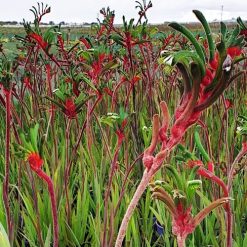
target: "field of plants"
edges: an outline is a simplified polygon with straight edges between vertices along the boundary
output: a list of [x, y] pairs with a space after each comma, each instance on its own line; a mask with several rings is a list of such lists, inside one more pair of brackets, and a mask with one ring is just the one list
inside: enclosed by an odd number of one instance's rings
[[40, 24], [44, 15], [49, 15], [51, 8], [41, 3], [31, 9], [34, 15], [34, 23], [23, 22], [25, 32], [14, 36], [14, 47], [9, 47], [2, 35], [0, 41], [0, 235], [0, 247], [50, 247], [92, 247], [156, 247], [160, 246], [177, 247], [247, 247], [247, 181], [246, 177], [247, 153], [247, 59], [247, 26], [239, 16], [233, 28], [220, 22], [219, 28], [212, 31], [202, 12], [193, 10], [202, 27], [197, 32], [176, 22], [170, 23], [165, 32], [148, 24], [146, 13], [152, 6], [152, 2], [136, 1], [139, 19], [123, 20], [122, 28], [114, 25], [114, 11], [104, 7], [100, 12], [104, 20], [92, 26], [90, 32], [81, 34], [74, 40], [59, 26], [42, 29]]

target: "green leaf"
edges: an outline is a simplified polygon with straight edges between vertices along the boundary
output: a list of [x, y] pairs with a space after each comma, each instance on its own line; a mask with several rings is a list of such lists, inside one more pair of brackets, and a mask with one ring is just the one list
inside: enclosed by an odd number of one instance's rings
[[189, 180], [191, 181], [187, 181], [187, 196], [189, 201], [191, 201], [195, 194], [196, 190], [200, 189], [202, 184], [202, 181], [200, 180]]
[[243, 242], [243, 246], [247, 246], [247, 233], [245, 233]]
[[65, 101], [66, 98], [63, 92], [59, 89], [55, 89], [53, 92], [60, 100]]
[[240, 29], [239, 26], [236, 26], [227, 42], [226, 47], [231, 47], [235, 40], [239, 34], [240, 33]]
[[2, 224], [1, 223], [0, 221], [0, 246], [3, 247], [10, 247], [10, 243], [6, 232]]
[[179, 51], [171, 55], [172, 59], [172, 65], [174, 65], [178, 63], [181, 63], [187, 67], [187, 70], [190, 70], [190, 63], [193, 62], [194, 62], [199, 65], [202, 75], [203, 77], [205, 74], [205, 67], [203, 63], [203, 61], [197, 53], [193, 51], [187, 51], [181, 50], [183, 51]]
[[91, 63], [92, 59], [90, 52], [82, 50], [77, 53], [78, 56], [82, 56], [87, 62]]
[[39, 125], [38, 123], [32, 128], [30, 128], [30, 137], [31, 143], [34, 149], [37, 153], [39, 152], [38, 149], [38, 142], [37, 144], [38, 134]]
[[195, 142], [196, 145], [199, 151], [205, 160], [207, 162], [211, 161], [211, 160], [208, 154], [204, 148], [201, 142], [200, 137], [200, 136], [197, 130], [196, 130], [194, 134]]
[[215, 46], [214, 42], [212, 38], [212, 34], [210, 28], [210, 27], [203, 14], [198, 10], [193, 10], [194, 13], [198, 19], [201, 23], [205, 31], [209, 47], [210, 59], [209, 57], [210, 61], [214, 59], [215, 47]]
[[150, 207], [151, 212], [152, 211], [155, 216], [157, 220], [160, 224], [164, 225], [162, 218], [158, 212], [151, 206]]
[[24, 147], [24, 150], [29, 150], [27, 151], [34, 152], [35, 151], [33, 147], [30, 142], [27, 141], [24, 133], [22, 132], [21, 131], [20, 135], [19, 135], [22, 142], [22, 146]]
[[178, 31], [182, 33], [185, 37], [189, 39], [195, 48], [196, 51], [198, 55], [204, 64], [206, 63], [205, 56], [203, 50], [201, 46], [196, 39], [190, 30], [185, 27], [181, 25], [176, 22], [173, 22], [169, 24], [169, 26]]
[[90, 80], [91, 79], [89, 79], [82, 73], [81, 73], [77, 76], [79, 76], [81, 80], [82, 80], [90, 86], [93, 90], [97, 91], [97, 89], [96, 88]]
[[182, 192], [184, 188], [183, 182], [183, 178], [178, 174], [178, 172], [175, 167], [174, 167], [170, 165], [165, 165], [165, 167], [173, 177], [174, 179], [175, 184], [176, 182], [177, 188], [177, 189], [181, 190]]
[[50, 247], [51, 241], [51, 225], [49, 225], [49, 227], [46, 238], [44, 245], [44, 247]]
[[225, 40], [226, 35], [227, 31], [227, 28], [225, 24], [226, 23], [220, 22], [220, 28], [223, 40]]

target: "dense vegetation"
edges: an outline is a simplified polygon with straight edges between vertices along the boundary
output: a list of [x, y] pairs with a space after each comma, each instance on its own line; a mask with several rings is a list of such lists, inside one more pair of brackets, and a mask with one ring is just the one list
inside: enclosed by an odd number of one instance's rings
[[105, 20], [94, 25], [90, 33], [83, 34], [77, 39], [72, 39], [58, 25], [44, 30], [40, 28], [42, 17], [50, 12], [50, 7], [41, 4], [31, 9], [35, 17], [34, 24], [24, 22], [24, 34], [15, 36], [15, 48], [12, 53], [6, 52], [3, 37], [0, 46], [0, 154], [0, 246], [123, 246], [215, 246], [240, 247], [247, 246], [246, 219], [246, 165], [247, 141], [246, 49], [247, 29], [240, 17], [233, 30], [228, 30], [225, 24], [221, 22], [219, 30], [212, 32], [201, 11], [193, 11], [202, 25], [201, 32], [192, 32], [187, 28], [175, 22], [169, 24], [169, 31], [161, 32], [155, 27], [148, 26], [146, 13], [153, 5], [138, 2], [139, 20], [123, 20], [123, 28], [114, 27], [114, 12], [108, 8], [100, 10]]

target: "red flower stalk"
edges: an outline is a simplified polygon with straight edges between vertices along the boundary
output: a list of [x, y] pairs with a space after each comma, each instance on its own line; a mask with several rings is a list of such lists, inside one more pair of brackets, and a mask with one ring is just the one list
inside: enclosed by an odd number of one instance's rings
[[30, 166], [31, 166], [31, 169], [35, 171], [41, 168], [43, 164], [43, 161], [41, 157], [37, 153], [33, 152], [34, 153], [30, 153], [27, 158], [28, 161]]
[[[218, 85], [214, 86], [215, 88], [211, 90], [207, 89], [214, 83], [214, 79], [217, 73], [218, 68], [219, 64], [219, 55], [220, 54], [216, 53], [214, 58], [206, 67], [206, 72], [205, 76], [201, 79], [200, 75], [200, 71], [198, 67], [191, 68], [193, 74], [195, 75], [193, 79], [194, 80], [192, 88], [186, 85], [182, 99], [180, 104], [177, 108], [175, 114], [175, 122], [171, 130], [171, 137], [167, 147], [169, 149], [175, 145], [180, 141], [184, 134], [187, 129], [192, 125], [199, 120], [202, 111], [209, 106], [215, 102], [218, 97], [224, 90], [229, 84], [226, 80], [219, 79]], [[242, 49], [236, 46], [227, 48], [227, 55], [230, 59], [230, 60], [242, 54]], [[179, 69], [184, 76], [186, 73], [181, 65], [179, 65]], [[226, 58], [222, 66], [229, 60], [227, 56]], [[186, 75], [183, 79], [187, 80]], [[231, 63], [230, 65], [229, 65], [231, 70]], [[222, 78], [225, 78], [223, 74]], [[226, 72], [221, 72], [224, 74]]]
[[103, 67], [103, 63], [106, 57], [106, 54], [102, 53], [104, 54], [99, 54], [98, 59], [96, 60], [92, 63], [92, 67], [90, 71], [88, 73], [90, 77], [96, 85], [98, 83], [98, 79], [102, 71]]
[[227, 48], [227, 54], [230, 55], [230, 56], [233, 60], [236, 56], [240, 56], [242, 53], [242, 51], [240, 47], [234, 46], [235, 47], [231, 47]]
[[158, 199], [162, 201], [166, 204], [168, 210], [172, 217], [172, 233], [177, 237], [177, 241], [178, 247], [185, 247], [185, 241], [188, 235], [194, 232], [195, 229], [208, 214], [214, 209], [228, 202], [229, 198], [227, 197], [221, 198], [211, 203], [205, 208], [199, 212], [194, 218], [191, 213], [192, 207], [190, 204], [186, 209], [180, 199], [177, 204], [174, 201], [168, 193], [164, 189], [157, 186], [158, 187], [154, 187], [152, 197]]
[[79, 40], [84, 44], [87, 49], [90, 49], [91, 47], [90, 43], [84, 38], [80, 38]]
[[69, 98], [67, 100], [66, 98], [65, 105], [65, 110], [64, 112], [66, 116], [70, 119], [72, 119], [76, 118], [77, 113], [76, 110], [76, 106], [73, 100], [74, 99]]
[[117, 169], [118, 163], [118, 159], [120, 150], [125, 137], [124, 132], [124, 127], [126, 126], [127, 122], [126, 118], [122, 123], [121, 127], [115, 131], [118, 140], [117, 142], [117, 146], [114, 153], [113, 159], [111, 163], [111, 167], [109, 171], [109, 180], [106, 189], [104, 200], [104, 206], [105, 210], [104, 215], [104, 226], [103, 237], [102, 241], [101, 246], [112, 246], [112, 243], [111, 243], [113, 239], [111, 237], [110, 243], [107, 243], [107, 233], [108, 223], [107, 225], [108, 214], [109, 208], [108, 207], [112, 184], [114, 174]]
[[23, 82], [25, 86], [26, 87], [31, 90], [32, 90], [32, 86], [30, 82], [30, 78], [27, 76], [26, 75], [23, 79]]
[[45, 51], [46, 51], [48, 47], [48, 43], [45, 41], [44, 40], [42, 36], [36, 33], [33, 33], [29, 34], [29, 37], [35, 40], [39, 46], [41, 48]]
[[[197, 99], [193, 97], [197, 94], [198, 87], [194, 87], [192, 93], [184, 96], [180, 105], [175, 114], [175, 122], [171, 128], [171, 134], [169, 138], [167, 136], [167, 132], [169, 125], [170, 120], [169, 113], [167, 106], [165, 102], [161, 102], [160, 106], [163, 117], [162, 126], [160, 127], [158, 114], [153, 116], [153, 127], [152, 138], [150, 146], [144, 151], [143, 163], [146, 168], [144, 172], [140, 183], [130, 203], [126, 212], [119, 230], [116, 242], [115, 247], [121, 247], [126, 231], [128, 223], [133, 212], [138, 202], [146, 188], [148, 184], [152, 178], [159, 169], [167, 156], [172, 149], [179, 143], [185, 132], [191, 125], [198, 121], [201, 111], [194, 111], [194, 106]], [[214, 175], [209, 171], [207, 172], [211, 174], [206, 177], [210, 178], [217, 183], [224, 189], [224, 193], [226, 192], [224, 182]], [[227, 207], [228, 213], [228, 226], [231, 230], [231, 213], [229, 203]], [[154, 157], [153, 154], [160, 139], [162, 143], [161, 149]], [[214, 168], [213, 164], [209, 164], [209, 168], [212, 172]], [[200, 170], [205, 177], [206, 173], [202, 172], [205, 170]], [[231, 231], [229, 230], [229, 235], [231, 238]], [[184, 241], [182, 237], [181, 247]], [[197, 78], [198, 81], [201, 78]]]
[[53, 224], [53, 234], [54, 238], [53, 243], [53, 247], [58, 247], [58, 242], [59, 238], [58, 235], [59, 228], [58, 223], [57, 212], [56, 199], [55, 195], [53, 182], [49, 176], [46, 173], [41, 170], [41, 168], [43, 164], [43, 160], [38, 153], [33, 152], [28, 155], [27, 160], [28, 161], [31, 168], [43, 181], [47, 184], [49, 193], [50, 195], [52, 212]]
[[180, 246], [185, 243], [184, 242], [187, 236], [188, 235], [192, 233], [195, 229], [195, 227], [191, 213], [192, 206], [191, 208], [191, 206], [186, 209], [184, 207], [182, 203], [180, 201], [176, 207], [176, 211], [174, 215], [173, 214], [172, 225], [172, 233], [178, 237], [178, 244], [181, 244], [178, 246]]
[[[190, 66], [187, 66], [182, 63], [177, 62], [177, 66], [185, 82], [183, 95], [180, 103], [175, 112], [175, 119], [174, 123], [170, 129], [170, 135], [168, 139], [167, 134], [167, 128], [166, 126], [169, 120], [165, 114], [166, 110], [162, 110], [163, 118], [161, 129], [159, 125], [159, 119], [158, 115], [154, 115], [153, 120], [153, 129], [151, 145], [144, 151], [143, 163], [146, 168], [140, 183], [128, 207], [119, 230], [116, 242], [115, 247], [120, 247], [124, 238], [129, 220], [138, 202], [149, 183], [152, 178], [159, 169], [167, 156], [170, 152], [182, 139], [185, 133], [192, 125], [198, 121], [203, 111], [208, 107], [213, 104], [235, 78], [236, 76], [230, 77], [233, 65], [232, 59], [241, 54], [241, 49], [238, 47], [231, 47], [226, 50], [227, 54], [215, 54], [213, 59], [206, 65], [202, 65], [194, 61], [194, 63], [190, 63]], [[134, 43], [132, 42], [130, 32], [125, 32], [125, 45], [129, 53], [129, 57], [131, 58], [131, 47]], [[213, 176], [214, 181], [225, 189], [219, 178], [212, 174], [214, 168], [213, 163], [209, 163], [209, 167], [210, 171], [206, 170]], [[231, 239], [231, 213], [229, 208], [228, 213], [228, 225], [229, 229], [228, 233]], [[161, 150], [154, 156], [153, 154], [160, 139], [162, 142]], [[204, 55], [200, 48], [200, 46], [195, 44], [198, 53], [204, 58]], [[160, 109], [167, 108], [165, 102], [161, 102]], [[178, 24], [174, 23], [174, 27], [178, 28]], [[242, 70], [237, 76], [243, 74]], [[228, 244], [232, 241], [228, 239]], [[204, 71], [206, 72], [204, 76]]]
[[[212, 181], [219, 185], [222, 188], [224, 197], [229, 197], [229, 193], [227, 185], [225, 184], [223, 180], [222, 180], [217, 176], [213, 173], [213, 166], [214, 165], [210, 164], [208, 166], [209, 169], [204, 168], [202, 162], [200, 161], [192, 161], [192, 160], [188, 162], [189, 167], [199, 166], [199, 168], [197, 171], [198, 175], [199, 175]], [[232, 240], [232, 216], [231, 207], [229, 202], [228, 201], [224, 207], [226, 211], [227, 215], [227, 247], [231, 246]]]

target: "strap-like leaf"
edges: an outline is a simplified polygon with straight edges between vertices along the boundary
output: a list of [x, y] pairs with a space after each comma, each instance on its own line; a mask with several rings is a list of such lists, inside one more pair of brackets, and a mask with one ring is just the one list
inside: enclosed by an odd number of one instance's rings
[[203, 62], [204, 65], [206, 62], [204, 53], [202, 48], [200, 44], [199, 44], [194, 36], [190, 30], [176, 22], [173, 22], [169, 24], [169, 26], [178, 31], [182, 33], [185, 37], [189, 39], [195, 48], [196, 51]]
[[201, 142], [200, 137], [200, 136], [197, 130], [196, 129], [194, 135], [195, 143], [199, 151], [207, 163], [208, 162], [211, 160], [208, 154], [204, 148]]
[[215, 47], [214, 42], [212, 38], [212, 34], [209, 26], [208, 23], [205, 18], [203, 14], [198, 10], [193, 10], [194, 13], [198, 19], [201, 23], [205, 31], [209, 47], [210, 58], [209, 59], [211, 62], [214, 58], [215, 50]]

